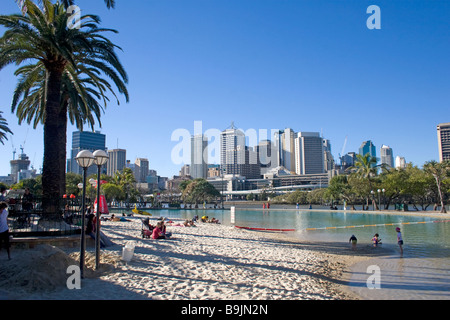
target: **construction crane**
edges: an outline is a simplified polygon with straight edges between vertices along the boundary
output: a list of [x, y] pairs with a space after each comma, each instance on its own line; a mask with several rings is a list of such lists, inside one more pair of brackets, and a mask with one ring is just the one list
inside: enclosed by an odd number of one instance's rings
[[15, 160], [16, 148], [15, 150], [13, 139], [11, 134], [11, 142], [12, 148], [13, 152], [12, 150], [13, 154], [13, 160]]

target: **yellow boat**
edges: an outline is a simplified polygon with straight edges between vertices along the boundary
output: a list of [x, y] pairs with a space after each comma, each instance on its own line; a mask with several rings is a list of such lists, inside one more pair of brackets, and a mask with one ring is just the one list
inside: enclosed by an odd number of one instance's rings
[[140, 210], [138, 210], [136, 204], [134, 209], [132, 209], [132, 212], [136, 214], [145, 215], [152, 216], [152, 214], [148, 212]]

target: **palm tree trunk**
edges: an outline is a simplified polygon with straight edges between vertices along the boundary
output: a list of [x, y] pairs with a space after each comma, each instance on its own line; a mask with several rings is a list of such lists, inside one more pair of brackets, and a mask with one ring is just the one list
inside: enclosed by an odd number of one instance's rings
[[61, 132], [60, 116], [61, 98], [61, 92], [62, 72], [63, 68], [53, 68], [48, 71], [48, 77], [47, 96], [45, 109], [44, 132], [44, 150], [43, 169], [42, 182], [43, 194], [42, 205], [44, 216], [48, 219], [54, 219], [58, 217], [60, 213], [60, 201], [62, 197], [61, 190], [61, 184], [64, 180], [64, 174], [62, 174], [65, 167], [61, 168], [61, 163], [65, 163], [65, 158], [59, 159], [63, 153], [62, 147], [65, 155], [65, 132]]

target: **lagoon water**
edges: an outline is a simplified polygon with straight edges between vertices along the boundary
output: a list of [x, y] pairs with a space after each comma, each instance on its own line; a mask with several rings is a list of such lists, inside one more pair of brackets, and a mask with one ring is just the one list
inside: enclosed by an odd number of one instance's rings
[[[450, 222], [434, 222], [440, 219], [410, 215], [396, 215], [369, 213], [358, 213], [338, 211], [322, 211], [262, 209], [236, 209], [235, 226], [255, 228], [286, 229], [296, 229], [288, 235], [301, 240], [332, 243], [348, 243], [350, 237], [353, 233], [358, 239], [358, 246], [371, 246], [371, 240], [375, 232], [379, 234], [383, 242], [382, 246], [390, 253], [386, 256], [378, 257], [353, 265], [350, 283], [350, 289], [366, 299], [450, 299]], [[230, 210], [166, 210], [151, 210], [154, 217], [168, 217], [174, 219], [191, 219], [196, 215], [200, 217], [204, 215], [218, 219], [224, 224], [230, 225]], [[381, 271], [381, 288], [369, 290], [367, 286], [367, 280], [369, 276], [366, 269], [371, 265], [377, 265]], [[404, 253], [400, 256], [395, 229], [398, 225], [401, 229], [404, 242]], [[307, 228], [325, 228], [327, 227], [339, 227], [334, 229], [308, 231]], [[419, 224], [415, 222], [426, 222]]]

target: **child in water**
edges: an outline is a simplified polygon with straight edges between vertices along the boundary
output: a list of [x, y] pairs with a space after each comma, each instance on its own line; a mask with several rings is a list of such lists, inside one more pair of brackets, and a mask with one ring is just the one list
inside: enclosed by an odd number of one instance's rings
[[397, 239], [400, 250], [400, 253], [403, 254], [403, 250], [402, 245], [403, 247], [403, 241], [402, 237], [401, 230], [398, 226], [396, 229], [397, 235]]
[[381, 242], [381, 238], [379, 238], [379, 234], [377, 232], [372, 239], [372, 241], [375, 248], [378, 244], [382, 244]]
[[352, 245], [352, 250], [356, 250], [357, 238], [356, 239], [355, 235], [352, 235], [349, 240], [349, 244], [351, 241]]

